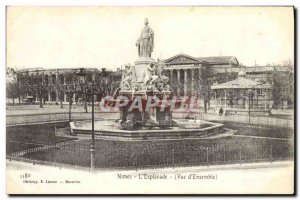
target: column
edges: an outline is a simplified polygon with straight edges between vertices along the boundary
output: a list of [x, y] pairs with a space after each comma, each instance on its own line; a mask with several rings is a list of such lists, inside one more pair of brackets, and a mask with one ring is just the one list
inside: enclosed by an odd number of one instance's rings
[[170, 84], [173, 80], [173, 69], [170, 69], [169, 71], [170, 75], [169, 79], [170, 77]]
[[194, 78], [194, 69], [191, 69], [191, 95], [195, 96], [193, 95], [195, 95], [194, 86], [195, 88], [194, 83], [195, 79]]
[[186, 97], [187, 93], [187, 89], [188, 85], [187, 80], [188, 82], [187, 77], [187, 69], [184, 69], [184, 80], [183, 85], [184, 83], [184, 94]]
[[180, 85], [181, 87], [180, 78], [180, 70], [176, 70], [177, 74], [178, 87], [177, 90], [177, 96], [180, 96]]

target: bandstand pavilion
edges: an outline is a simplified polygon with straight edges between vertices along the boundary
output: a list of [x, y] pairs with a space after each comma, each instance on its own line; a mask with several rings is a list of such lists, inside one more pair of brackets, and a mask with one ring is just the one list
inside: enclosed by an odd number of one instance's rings
[[244, 71], [240, 71], [237, 79], [224, 83], [211, 86], [211, 88], [214, 94], [211, 101], [214, 101], [216, 111], [222, 107], [225, 111], [225, 115], [232, 113], [250, 113], [250, 107], [251, 109], [251, 114], [264, 114], [269, 115], [273, 104], [272, 97], [272, 92], [273, 86], [269, 84], [265, 84], [245, 78], [246, 74]]

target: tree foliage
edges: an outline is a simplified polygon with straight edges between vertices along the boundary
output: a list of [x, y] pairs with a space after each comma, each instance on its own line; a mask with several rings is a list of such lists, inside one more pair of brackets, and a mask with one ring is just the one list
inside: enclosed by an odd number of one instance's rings
[[[222, 73], [218, 73], [216, 74], [212, 72], [213, 71], [209, 69], [209, 66], [204, 66], [200, 68], [199, 69], [197, 75], [196, 83], [196, 87], [198, 91], [198, 92], [203, 100], [205, 113], [207, 112], [207, 106], [211, 99], [213, 95], [213, 93], [211, 90], [211, 86], [214, 84], [219, 84], [227, 82], [237, 78], [237, 73], [232, 72]], [[233, 99], [233, 95], [232, 96], [228, 96]]]
[[15, 70], [11, 68], [6, 68], [6, 94], [7, 98], [12, 98], [13, 100], [13, 104], [14, 106], [14, 102], [15, 98], [18, 98], [19, 94], [19, 87], [17, 79], [17, 76]]
[[271, 81], [273, 84], [273, 88], [272, 93], [274, 101], [274, 106], [275, 108], [279, 108], [282, 103], [283, 105], [283, 101], [287, 101], [289, 105], [293, 105], [294, 103], [294, 77], [292, 72], [286, 72], [278, 71], [274, 71], [272, 76]]
[[207, 104], [211, 98], [212, 97], [211, 88], [212, 83], [213, 85], [214, 78], [212, 75], [211, 71], [208, 68], [208, 66], [203, 66], [196, 71], [198, 71], [197, 76], [198, 76], [196, 80], [196, 86], [200, 95], [204, 102], [204, 104], [205, 114], [207, 111]]

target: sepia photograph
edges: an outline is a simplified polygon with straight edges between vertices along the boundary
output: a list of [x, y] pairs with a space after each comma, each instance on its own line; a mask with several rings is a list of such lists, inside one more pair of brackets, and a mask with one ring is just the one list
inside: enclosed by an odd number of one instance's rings
[[11, 195], [18, 194], [134, 194], [151, 195], [155, 194], [226, 195], [294, 195], [295, 115], [294, 6], [208, 6], [6, 6], [6, 78], [6, 192]]

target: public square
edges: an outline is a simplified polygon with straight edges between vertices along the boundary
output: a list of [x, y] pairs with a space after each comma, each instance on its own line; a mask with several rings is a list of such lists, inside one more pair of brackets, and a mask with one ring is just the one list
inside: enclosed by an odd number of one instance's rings
[[[100, 7], [35, 7], [9, 6], [7, 11], [6, 116], [6, 155], [9, 192], [15, 193], [11, 183], [21, 184], [16, 178], [23, 179], [20, 193], [32, 191], [31, 183], [43, 192], [44, 184], [49, 184], [49, 193], [62, 192], [58, 188], [72, 185], [73, 193], [84, 193], [76, 187], [78, 183], [88, 194], [101, 193], [122, 193], [120, 186], [130, 185], [128, 193], [135, 191], [139, 194], [164, 193], [168, 192], [187, 194], [199, 193], [216, 194], [293, 194], [293, 174], [295, 155], [295, 69], [293, 32], [293, 7], [238, 8], [234, 7]], [[106, 182], [115, 184], [116, 191], [96, 189]], [[53, 178], [45, 178], [48, 171], [54, 173]], [[286, 185], [279, 190], [278, 182]], [[64, 179], [65, 175], [71, 175], [73, 170], [76, 174]], [[18, 177], [11, 177], [19, 169]], [[185, 187], [180, 181], [187, 180]], [[132, 182], [137, 187], [134, 191]], [[88, 184], [94, 185], [87, 189]], [[156, 189], [161, 186], [161, 192]]]
[[[292, 111], [285, 110], [281, 112], [277, 110], [272, 116], [251, 116], [249, 121], [249, 116], [220, 116], [214, 113], [195, 113], [193, 116], [198, 119], [203, 119], [223, 123], [226, 127], [237, 131], [234, 136], [216, 139], [199, 140], [191, 140], [185, 139], [181, 140], [149, 141], [119, 141], [112, 138], [106, 138], [96, 137], [96, 169], [129, 168], [137, 168], [179, 166], [212, 165], [257, 162], [288, 160], [293, 157], [293, 143], [294, 139], [293, 118]], [[72, 136], [70, 132], [68, 114], [68, 108], [62, 108], [58, 105], [50, 105], [40, 109], [38, 105], [23, 105], [23, 106], [11, 108], [7, 111], [7, 123], [9, 124], [11, 120], [20, 124], [18, 126], [12, 125], [7, 126], [7, 154], [9, 158], [43, 164], [71, 168], [82, 168], [89, 169], [90, 161], [89, 155], [91, 135], [82, 135]], [[72, 110], [72, 115], [74, 120], [91, 120], [90, 106], [87, 114], [82, 107], [77, 107]], [[113, 111], [108, 113], [99, 112], [95, 112], [96, 120], [105, 120], [118, 118], [118, 113]], [[174, 113], [174, 118], [184, 118], [190, 113]], [[27, 107], [32, 109], [25, 109]]]

